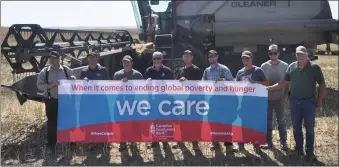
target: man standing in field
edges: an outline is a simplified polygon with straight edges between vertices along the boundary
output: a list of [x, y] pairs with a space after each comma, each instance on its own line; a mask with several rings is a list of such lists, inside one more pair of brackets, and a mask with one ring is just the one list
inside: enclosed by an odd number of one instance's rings
[[[236, 76], [236, 81], [248, 81], [252, 83], [255, 83], [267, 86], [269, 83], [267, 79], [265, 74], [261, 68], [254, 65], [253, 64], [253, 54], [249, 51], [244, 51], [241, 56], [244, 67], [238, 71], [237, 75]], [[254, 144], [254, 149], [256, 153], [259, 153], [260, 151], [260, 145], [258, 144]], [[239, 147], [239, 151], [241, 151], [245, 150], [244, 143], [238, 143]]]
[[[45, 107], [47, 119], [47, 130], [48, 146], [51, 150], [54, 155], [55, 151], [55, 148], [57, 140], [57, 130], [58, 108], [58, 90], [59, 80], [75, 79], [73, 72], [69, 67], [61, 65], [60, 61], [61, 55], [57, 52], [54, 51], [49, 54], [49, 61], [50, 65], [42, 69], [37, 78], [37, 89], [43, 92], [44, 97], [46, 98], [45, 103]], [[76, 143], [70, 143], [72, 149]]]
[[[303, 142], [302, 122], [304, 121], [306, 132], [306, 158], [309, 160], [316, 160], [316, 156], [314, 154], [314, 140], [315, 136], [314, 132], [315, 122], [316, 108], [320, 108], [322, 106], [322, 102], [325, 92], [326, 85], [322, 71], [320, 67], [316, 64], [310, 61], [308, 57], [307, 49], [303, 46], [298, 46], [296, 49], [296, 55], [297, 61], [291, 63], [288, 67], [283, 81], [280, 81], [279, 83], [266, 87], [269, 91], [283, 88], [290, 85], [290, 104], [291, 116], [293, 128], [293, 132], [296, 145], [295, 146], [295, 151], [297, 155], [304, 155]], [[316, 83], [319, 83], [318, 94], [316, 98]]]
[[[280, 142], [282, 149], [286, 151], [288, 148], [287, 143], [287, 136], [286, 125], [284, 115], [284, 104], [287, 102], [289, 88], [282, 89], [269, 91], [268, 92], [268, 110], [267, 117], [268, 115], [267, 124], [267, 148], [273, 148], [272, 136], [272, 132], [273, 126], [272, 128], [273, 110], [277, 118]], [[270, 58], [271, 59], [261, 65], [262, 69], [265, 73], [269, 82], [269, 85], [273, 85], [283, 80], [288, 66], [288, 64], [278, 58], [280, 53], [277, 45], [273, 44], [269, 46], [268, 53]]]
[[[175, 79], [182, 81], [189, 80], [201, 80], [201, 77], [200, 70], [197, 66], [192, 63], [193, 57], [193, 55], [191, 51], [189, 50], [185, 50], [183, 55], [183, 59], [185, 66], [179, 69], [178, 75], [177, 75]], [[199, 148], [198, 141], [194, 141], [193, 143], [192, 141], [193, 148], [194, 150], [198, 150]], [[201, 129], [201, 127], [197, 127], [197, 129]]]
[[[218, 63], [218, 57], [219, 57], [218, 53], [214, 50], [210, 50], [208, 54], [208, 58], [210, 65], [209, 67], [205, 69], [202, 78], [202, 80], [224, 81], [233, 81], [234, 79], [229, 68], [222, 64]], [[224, 142], [225, 147], [226, 145], [227, 150], [233, 150], [233, 146], [232, 142]], [[218, 142], [213, 142], [213, 149], [214, 149], [220, 146], [219, 145]]]
[[[163, 54], [160, 52], [154, 52], [152, 57], [153, 61], [153, 66], [147, 68], [144, 75], [144, 78], [150, 80], [173, 80], [174, 78], [173, 73], [170, 68], [164, 65], [163, 66], [162, 60], [163, 62]], [[163, 145], [164, 149], [167, 149], [169, 145], [168, 142], [163, 142]], [[157, 142], [152, 142], [151, 147], [156, 147], [159, 143]]]
[[[142, 80], [143, 78], [142, 74], [138, 71], [132, 68], [133, 64], [133, 60], [131, 56], [127, 55], [125, 56], [124, 56], [122, 60], [123, 68], [123, 69], [116, 72], [113, 77], [113, 80], [120, 80], [124, 82], [128, 82], [128, 80]], [[121, 142], [120, 145], [119, 151], [122, 151], [126, 149], [127, 147], [126, 142]], [[132, 147], [136, 146], [134, 144], [134, 143], [131, 143]], [[129, 132], [124, 132], [127, 133]]]
[[[87, 56], [88, 66], [84, 68], [81, 72], [80, 77], [80, 79], [91, 80], [108, 80], [110, 79], [106, 68], [102, 66], [98, 63], [98, 59], [100, 56], [100, 54], [98, 53], [89, 53]], [[109, 143], [104, 143], [100, 145], [106, 148], [109, 146]], [[94, 144], [94, 148], [98, 146], [95, 142]]]

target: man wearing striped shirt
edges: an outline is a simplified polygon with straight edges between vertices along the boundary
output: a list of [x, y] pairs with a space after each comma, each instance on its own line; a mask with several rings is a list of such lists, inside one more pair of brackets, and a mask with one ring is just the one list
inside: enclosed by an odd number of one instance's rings
[[[210, 50], [208, 54], [208, 59], [210, 63], [210, 67], [206, 68], [203, 74], [202, 80], [225, 81], [234, 81], [234, 79], [228, 67], [224, 65], [218, 63], [218, 57], [219, 57], [218, 53], [214, 50]], [[233, 146], [232, 142], [225, 142], [224, 145], [226, 146], [227, 150], [233, 150]], [[219, 146], [218, 142], [213, 142], [213, 148], [215, 148], [219, 147]]]

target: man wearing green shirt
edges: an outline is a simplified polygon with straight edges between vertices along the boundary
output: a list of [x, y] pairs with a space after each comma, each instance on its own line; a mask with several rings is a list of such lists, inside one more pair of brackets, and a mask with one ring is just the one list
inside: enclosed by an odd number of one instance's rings
[[[306, 158], [309, 160], [316, 160], [314, 153], [314, 140], [315, 112], [316, 108], [320, 108], [322, 106], [322, 102], [325, 91], [326, 86], [323, 74], [321, 68], [316, 64], [310, 61], [308, 57], [307, 50], [304, 46], [298, 46], [296, 49], [296, 55], [297, 61], [290, 64], [287, 69], [284, 80], [274, 85], [266, 87], [269, 90], [274, 90], [282, 88], [290, 85], [290, 107], [294, 138], [296, 144], [295, 148], [295, 152], [299, 155], [304, 155], [303, 146], [303, 141], [302, 123], [303, 119], [306, 131]], [[316, 98], [316, 83], [319, 83], [318, 94]]]

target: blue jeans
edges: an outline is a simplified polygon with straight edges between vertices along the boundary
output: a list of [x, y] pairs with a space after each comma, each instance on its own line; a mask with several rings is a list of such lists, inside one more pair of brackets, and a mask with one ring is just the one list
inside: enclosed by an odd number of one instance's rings
[[284, 107], [280, 100], [269, 100], [268, 103], [268, 109], [267, 118], [268, 116], [267, 125], [267, 141], [268, 143], [272, 143], [272, 136], [273, 124], [272, 126], [273, 118], [273, 112], [275, 112], [276, 117], [278, 124], [278, 128], [280, 140], [281, 145], [286, 145], [287, 137], [287, 133], [285, 120], [284, 111]]
[[295, 149], [299, 151], [303, 151], [303, 141], [302, 123], [304, 119], [304, 124], [306, 131], [306, 153], [311, 154], [309, 153], [313, 153], [314, 149], [314, 143], [315, 133], [314, 135], [315, 119], [316, 101], [315, 97], [305, 100], [300, 100], [292, 96], [290, 96], [290, 103], [291, 117], [293, 129], [293, 131], [296, 147], [295, 145]]

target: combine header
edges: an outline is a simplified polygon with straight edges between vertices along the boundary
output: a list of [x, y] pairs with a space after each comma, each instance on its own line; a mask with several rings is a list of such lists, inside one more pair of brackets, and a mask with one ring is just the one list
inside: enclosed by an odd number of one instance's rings
[[23, 104], [28, 99], [38, 101], [42, 101], [42, 98], [37, 93], [36, 83], [37, 75], [48, 63], [48, 54], [52, 51], [57, 51], [61, 53], [63, 64], [67, 65], [73, 69], [76, 76], [79, 76], [81, 69], [87, 65], [86, 59], [83, 57], [92, 51], [100, 52], [100, 63], [107, 68], [110, 76], [120, 67], [120, 60], [125, 54], [129, 54], [135, 57], [135, 44], [131, 35], [127, 30], [115, 30], [105, 32], [97, 31], [59, 30], [61, 29], [43, 29], [40, 25], [34, 24], [15, 24], [10, 27], [1, 47], [1, 52], [11, 67], [12, 68], [13, 80], [14, 84], [10, 86], [6, 85], [0, 85], [3, 87], [9, 88], [16, 92], [19, 100]]

